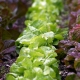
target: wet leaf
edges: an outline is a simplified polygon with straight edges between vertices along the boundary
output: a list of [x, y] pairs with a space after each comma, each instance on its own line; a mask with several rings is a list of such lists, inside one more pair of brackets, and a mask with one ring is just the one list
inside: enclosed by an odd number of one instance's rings
[[75, 78], [75, 73], [68, 73], [68, 74], [65, 80], [74, 80]]

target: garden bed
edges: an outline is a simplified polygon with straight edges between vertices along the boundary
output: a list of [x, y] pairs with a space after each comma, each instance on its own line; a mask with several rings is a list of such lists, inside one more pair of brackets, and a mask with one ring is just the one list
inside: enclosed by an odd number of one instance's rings
[[[66, 0], [68, 1], [63, 1], [63, 10], [61, 6], [61, 10], [58, 16], [59, 16], [58, 20], [56, 20], [57, 23], [63, 32], [65, 30], [64, 34], [67, 33], [64, 36], [64, 40], [60, 35], [57, 39], [56, 36], [54, 40], [52, 40], [56, 43], [52, 43], [55, 48], [57, 49], [56, 52], [59, 55], [55, 58], [60, 61], [59, 64], [59, 73], [61, 77], [61, 80], [79, 80], [80, 78], [80, 60], [80, 55], [79, 50], [80, 40], [79, 34], [80, 30], [79, 26], [80, 27], [79, 21], [80, 7], [79, 5], [80, 1], [78, 0], [70, 0], [72, 1]], [[1, 8], [3, 12], [1, 15], [0, 20], [0, 45], [1, 43], [0, 50], [0, 80], [5, 80], [6, 73], [8, 73], [10, 69], [12, 64], [18, 59], [16, 58], [20, 56], [19, 55], [20, 48], [24, 45], [26, 48], [28, 44], [26, 45], [25, 46], [23, 42], [21, 45], [18, 45], [17, 43], [18, 48], [16, 52], [15, 41], [17, 39], [24, 29], [25, 25], [24, 25], [25, 18], [24, 15], [25, 15], [28, 8], [31, 4], [32, 2], [27, 0], [25, 3], [25, 0], [20, 0], [23, 2], [13, 1], [13, 0], [11, 1], [1, 2], [0, 3], [1, 4], [3, 8]], [[29, 14], [26, 15], [27, 19], [35, 18], [33, 20], [38, 18], [34, 17], [36, 14], [33, 16]], [[15, 15], [8, 12], [10, 9], [8, 9], [12, 4], [15, 7], [11, 7], [13, 13], [15, 12], [16, 17]], [[36, 21], [35, 23], [27, 22], [33, 25], [37, 26], [38, 25], [39, 27], [39, 24], [35, 25]], [[59, 43], [58, 45], [55, 41], [56, 39]], [[42, 32], [43, 34], [44, 32], [44, 30], [40, 29]], [[24, 9], [23, 10], [21, 13], [20, 10], [20, 9]], [[43, 44], [39, 43], [41, 44], [38, 46], [43, 46]], [[53, 22], [55, 22], [55, 18], [54, 20], [52, 19]], [[51, 42], [47, 44], [49, 44], [50, 47], [51, 43]], [[4, 13], [5, 17], [2, 16], [3, 14]], [[40, 19], [43, 19], [44, 21], [45, 17], [44, 19], [40, 17]], [[68, 26], [69, 30], [64, 28], [67, 28]], [[34, 47], [30, 45], [30, 48]], [[18, 8], [18, 11], [15, 9]], [[7, 10], [5, 7], [7, 6]], [[8, 20], [10, 21], [7, 22], [7, 20]], [[29, 26], [27, 23], [26, 25]], [[25, 34], [24, 32], [22, 35]], [[61, 34], [62, 36], [62, 33], [58, 33]], [[38, 36], [42, 36], [42, 33], [41, 35]], [[58, 4], [57, 7], [59, 7]], [[8, 17], [6, 15], [7, 13]], [[44, 14], [43, 18], [45, 16]], [[3, 35], [6, 34], [6, 36]], [[61, 39], [58, 38], [61, 37]], [[45, 45], [47, 46], [48, 45], [44, 44]], [[19, 7], [22, 6], [24, 7]], [[25, 9], [23, 8], [26, 7]], [[6, 11], [5, 13], [4, 10]], [[30, 17], [27, 16], [29, 15]], [[34, 46], [34, 41], [33, 44]], [[16, 13], [18, 12], [20, 13]], [[39, 34], [38, 32], [37, 34]], [[47, 48], [46, 46], [45, 48]], [[25, 76], [27, 76], [26, 74]], [[43, 77], [42, 79], [44, 79]], [[25, 4], [26, 3], [28, 4]], [[30, 12], [31, 14], [31, 11]], [[55, 13], [56, 15], [56, 12]], [[6, 24], [5, 22], [6, 21]], [[5, 24], [7, 25], [4, 25]], [[63, 28], [63, 31], [62, 29]], [[15, 35], [17, 36], [14, 36]], [[48, 36], [47, 37], [48, 39]], [[40, 48], [41, 50], [41, 47]]]

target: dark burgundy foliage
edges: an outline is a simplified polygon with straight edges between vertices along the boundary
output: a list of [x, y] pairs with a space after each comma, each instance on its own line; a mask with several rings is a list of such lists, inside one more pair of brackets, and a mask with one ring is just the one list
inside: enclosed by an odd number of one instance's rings
[[[58, 47], [58, 50], [55, 51], [57, 52], [58, 56], [57, 59], [59, 59], [60, 60], [60, 64], [63, 64], [64, 65], [64, 68], [63, 68], [64, 70], [61, 70], [63, 73], [61, 74], [62, 75], [62, 78], [64, 76], [65, 73], [67, 74], [65, 76], [67, 78], [66, 76], [68, 76], [69, 75], [70, 76], [70, 73], [74, 73], [73, 75], [74, 75], [74, 78], [72, 80], [74, 80], [76, 77], [79, 77], [80, 78], [80, 43], [76, 42], [76, 41], [70, 41], [70, 40], [62, 40], [62, 41], [60, 41], [59, 45], [58, 45], [59, 47]], [[66, 79], [66, 80], [69, 80], [69, 79]], [[64, 71], [66, 72], [64, 73]], [[61, 69], [61, 68], [60, 68]], [[65, 68], [65, 69], [64, 68]], [[71, 75], [72, 75], [72, 74]], [[64, 79], [63, 79], [64, 80]], [[71, 79], [70, 80], [71, 80]]]
[[16, 59], [18, 55], [18, 53], [16, 51], [15, 41], [19, 36], [20, 34], [23, 30], [25, 26], [24, 23], [25, 19], [25, 15], [28, 9], [31, 4], [31, 0], [0, 0], [0, 80], [5, 80], [4, 77], [5, 79], [5, 75], [8, 71], [9, 73], [9, 69], [11, 65]]
[[61, 60], [60, 61], [60, 66], [59, 64], [60, 72], [62, 80], [80, 80], [80, 0], [67, 0], [67, 2], [69, 9], [69, 15], [70, 13], [69, 18], [69, 33], [67, 39], [65, 40], [60, 41], [57, 47], [58, 49], [56, 51], [58, 55], [57, 59]]

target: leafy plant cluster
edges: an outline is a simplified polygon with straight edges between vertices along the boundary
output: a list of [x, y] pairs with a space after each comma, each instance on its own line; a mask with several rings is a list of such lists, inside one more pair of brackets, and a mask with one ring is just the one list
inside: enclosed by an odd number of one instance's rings
[[70, 9], [70, 13], [69, 20], [70, 18], [69, 25], [69, 34], [67, 35], [69, 35], [67, 40], [64, 40], [60, 41], [59, 45], [59, 49], [57, 50], [56, 51], [58, 55], [58, 59], [60, 59], [62, 64], [64, 64], [67, 70], [67, 72], [68, 72], [66, 77], [65, 80], [79, 80], [80, 78], [80, 0], [70, 0], [72, 1], [68, 0], [68, 4]]
[[20, 50], [19, 55], [19, 56], [16, 61], [11, 67], [9, 72], [6, 77], [6, 80], [37, 80], [61, 80], [60, 78], [58, 66], [58, 60], [55, 58], [57, 55], [55, 51], [57, 49], [52, 45], [57, 45], [59, 41], [63, 39], [63, 36], [62, 36], [64, 32], [58, 27], [57, 22], [59, 15], [60, 12], [62, 8], [62, 4], [63, 5], [61, 0], [34, 0], [31, 8], [29, 8], [28, 13], [26, 16], [28, 20], [25, 21], [26, 26], [27, 26], [23, 32], [20, 36], [16, 41], [17, 51]]
[[[30, 1], [23, 0], [25, 1], [19, 0], [0, 0], [0, 79], [4, 73], [8, 72], [8, 70], [9, 66], [8, 63], [9, 64], [12, 64], [13, 61], [9, 61], [12, 59], [12, 60], [17, 57], [16, 49], [15, 45], [15, 41], [18, 37], [22, 31], [24, 27], [22, 22], [24, 21], [24, 17], [23, 16], [25, 15], [28, 8], [30, 4], [27, 3]], [[4, 65], [4, 71], [3, 71], [2, 67], [3, 68]], [[8, 66], [6, 66], [7, 64], [8, 65]], [[7, 67], [7, 72], [6, 70]], [[26, 4], [24, 3], [26, 2]]]

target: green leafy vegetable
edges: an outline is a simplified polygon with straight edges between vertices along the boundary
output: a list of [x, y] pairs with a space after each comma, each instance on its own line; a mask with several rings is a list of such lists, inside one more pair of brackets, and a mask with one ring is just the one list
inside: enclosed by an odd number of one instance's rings
[[[20, 49], [19, 56], [16, 61], [15, 64], [14, 62], [10, 69], [10, 73], [8, 73], [7, 78], [7, 80], [9, 80], [9, 76], [11, 79], [11, 77], [16, 80], [60, 80], [60, 77], [58, 67], [58, 60], [55, 58], [57, 55], [55, 51], [57, 49], [53, 46], [52, 45], [56, 42], [54, 41], [55, 39], [59, 41], [59, 40], [63, 39], [62, 33], [59, 34], [60, 30], [58, 26], [57, 27], [57, 22], [55, 21], [59, 18], [58, 17], [61, 7], [57, 6], [59, 3], [62, 4], [61, 0], [54, 0], [56, 1], [50, 0], [34, 0], [34, 1], [31, 8], [29, 10], [27, 15], [29, 16], [26, 16], [28, 20], [26, 21], [25, 22], [25, 23], [27, 26], [23, 32], [20, 36], [16, 41], [16, 47]], [[18, 76], [11, 75], [13, 73]]]

